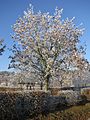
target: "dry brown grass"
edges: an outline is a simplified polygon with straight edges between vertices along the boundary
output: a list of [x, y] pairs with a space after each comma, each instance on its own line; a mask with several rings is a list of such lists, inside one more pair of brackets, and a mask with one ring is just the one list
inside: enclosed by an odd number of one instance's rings
[[[90, 103], [88, 103], [88, 104], [80, 106], [74, 106], [70, 108], [63, 111], [52, 113], [50, 113], [46, 116], [44, 116], [40, 115], [37, 120], [88, 120], [90, 119]], [[31, 120], [36, 120], [35, 118]], [[32, 119], [27, 119], [30, 120]]]
[[3, 92], [13, 92], [23, 90], [19, 88], [14, 88], [4, 87], [0, 87], [0, 93]]

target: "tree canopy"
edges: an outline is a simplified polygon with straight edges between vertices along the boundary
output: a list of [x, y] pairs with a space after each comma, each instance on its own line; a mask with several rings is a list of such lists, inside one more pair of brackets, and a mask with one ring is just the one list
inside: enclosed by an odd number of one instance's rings
[[83, 33], [83, 29], [77, 27], [73, 22], [74, 18], [70, 19], [62, 20], [61, 17], [62, 13], [62, 9], [60, 9], [56, 8], [55, 11], [54, 15], [50, 15], [49, 13], [40, 13], [42, 12], [35, 13], [33, 10], [33, 6], [29, 6], [31, 7], [26, 11], [24, 11], [24, 13], [23, 17], [20, 17], [13, 26], [13, 29], [14, 33], [12, 36], [13, 39], [18, 42], [18, 45], [14, 45], [12, 50], [14, 55], [10, 56], [11, 60], [10, 68], [11, 67], [13, 67], [22, 71], [26, 71], [30, 72], [31, 76], [35, 77], [36, 79], [45, 81], [46, 87], [47, 90], [48, 88], [50, 79], [61, 79], [63, 75], [67, 74], [70, 71], [79, 70], [81, 71], [87, 68], [88, 64], [87, 60], [84, 57], [85, 52], [84, 47], [80, 45], [80, 37]]

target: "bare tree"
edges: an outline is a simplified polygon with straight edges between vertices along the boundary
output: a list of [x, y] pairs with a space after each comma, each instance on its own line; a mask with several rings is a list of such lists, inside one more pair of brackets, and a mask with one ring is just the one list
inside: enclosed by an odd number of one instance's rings
[[3, 40], [0, 40], [0, 55], [2, 55], [2, 53], [3, 53], [5, 49], [5, 45], [3, 45]]

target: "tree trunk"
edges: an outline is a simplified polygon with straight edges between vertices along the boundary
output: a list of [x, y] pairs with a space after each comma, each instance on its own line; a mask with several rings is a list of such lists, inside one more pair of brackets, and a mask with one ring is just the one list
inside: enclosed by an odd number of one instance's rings
[[45, 83], [45, 91], [48, 91], [49, 89], [49, 80], [50, 76], [49, 74], [46, 78]]
[[40, 86], [40, 90], [43, 90], [43, 84], [41, 80]]
[[46, 78], [45, 85], [45, 91], [48, 91], [49, 87], [49, 83], [47, 79]]

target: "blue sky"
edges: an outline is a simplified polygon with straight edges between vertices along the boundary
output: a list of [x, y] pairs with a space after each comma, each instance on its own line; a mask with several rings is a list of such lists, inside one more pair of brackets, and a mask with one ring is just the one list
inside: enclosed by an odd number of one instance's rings
[[31, 4], [35, 7], [34, 8], [35, 11], [48, 12], [51, 14], [54, 13], [54, 10], [57, 5], [59, 9], [60, 8], [63, 8], [64, 10], [63, 9], [62, 19], [75, 17], [75, 21], [76, 25], [80, 25], [78, 24], [83, 23], [83, 27], [85, 28], [85, 32], [82, 38], [81, 39], [85, 41], [86, 41], [87, 48], [85, 57], [90, 61], [90, 29], [90, 12], [89, 14], [90, 8], [90, 0], [0, 0], [0, 38], [3, 38], [5, 40], [5, 44], [7, 45], [6, 51], [4, 52], [3, 56], [0, 56], [0, 71], [8, 70], [8, 65], [10, 61], [9, 61], [8, 57], [10, 54], [10, 53], [7, 48], [10, 48], [12, 45], [12, 41], [13, 41], [10, 36], [10, 32], [11, 34], [12, 32], [11, 24], [12, 26], [18, 18], [18, 17], [23, 15], [23, 11], [27, 9], [29, 6], [29, 4]]

